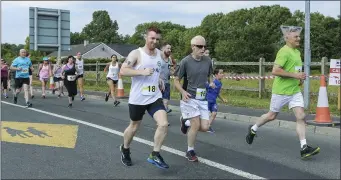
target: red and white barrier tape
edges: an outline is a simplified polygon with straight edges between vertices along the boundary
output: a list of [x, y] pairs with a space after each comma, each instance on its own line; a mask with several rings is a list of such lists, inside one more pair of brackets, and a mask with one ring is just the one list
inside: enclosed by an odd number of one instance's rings
[[[227, 76], [224, 78], [229, 79], [241, 80], [250, 79], [273, 79], [277, 76]], [[319, 76], [309, 76], [309, 78], [315, 79], [319, 79], [321, 77]], [[325, 77], [328, 78], [328, 76]]]
[[[273, 79], [277, 76], [225, 76], [226, 80], [227, 79], [242, 80], [249, 79], [255, 80], [264, 79]], [[319, 76], [309, 76], [309, 78], [315, 79], [319, 79], [321, 77]], [[174, 76], [169, 77], [172, 79], [174, 79]], [[338, 78], [337, 76], [333, 76], [335, 77], [331, 77], [334, 78]], [[330, 76], [324, 76], [327, 78]]]

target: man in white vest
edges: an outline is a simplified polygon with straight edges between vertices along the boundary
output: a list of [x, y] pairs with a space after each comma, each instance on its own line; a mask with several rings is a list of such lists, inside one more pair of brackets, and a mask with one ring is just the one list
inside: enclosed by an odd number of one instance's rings
[[160, 30], [154, 27], [147, 29], [145, 36], [145, 46], [137, 49], [130, 52], [126, 60], [122, 65], [120, 72], [121, 75], [126, 76], [130, 76], [132, 80], [129, 98], [129, 104], [130, 124], [124, 132], [124, 143], [120, 146], [121, 156], [121, 160], [124, 165], [128, 166], [132, 165], [129, 146], [134, 136], [140, 125], [146, 110], [154, 119], [157, 123], [157, 127], [154, 138], [154, 145], [152, 153], [148, 157], [148, 162], [159, 168], [165, 169], [170, 168], [164, 161], [160, 154], [160, 151], [164, 140], [167, 134], [168, 124], [167, 114], [165, 110], [165, 106], [163, 105], [161, 89], [162, 91], [164, 88], [164, 83], [160, 77], [161, 67], [161, 61], [163, 61], [161, 55], [162, 52], [156, 48], [159, 43], [161, 35]]

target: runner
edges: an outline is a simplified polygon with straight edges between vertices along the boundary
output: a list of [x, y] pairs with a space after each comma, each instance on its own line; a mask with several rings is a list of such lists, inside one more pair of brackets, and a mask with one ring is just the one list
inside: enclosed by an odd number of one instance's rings
[[72, 103], [74, 100], [74, 96], [78, 95], [77, 94], [77, 86], [76, 82], [77, 72], [77, 68], [75, 65], [74, 61], [75, 61], [73, 56], [71, 55], [69, 55], [67, 60], [68, 60], [67, 64], [62, 67], [62, 77], [64, 80], [64, 84], [68, 92], [68, 99], [69, 103], [68, 107], [70, 108], [72, 107]]
[[53, 91], [54, 93], [56, 89], [58, 92], [58, 98], [60, 98], [62, 93], [63, 87], [64, 85], [62, 77], [62, 66], [61, 59], [59, 59], [55, 62], [57, 63], [53, 66], [53, 74], [55, 75], [53, 75], [55, 86], [56, 86], [54, 90], [53, 88]]
[[16, 73], [15, 73], [16, 71], [15, 70], [11, 70], [11, 68], [9, 68], [8, 79], [8, 83], [10, 87], [9, 90], [10, 92], [12, 89], [13, 99], [13, 101], [16, 93], [15, 88], [15, 79]]
[[[5, 60], [5, 64], [9, 67], [8, 70], [8, 83], [7, 83], [9, 87], [8, 90], [9, 91], [11, 91], [12, 90], [14, 86], [12, 88], [12, 84], [15, 84], [11, 82], [11, 78], [12, 80], [11, 76], [12, 72], [10, 68], [10, 66]], [[14, 92], [13, 90], [12, 92]]]
[[81, 56], [81, 54], [79, 51], [77, 54], [75, 65], [76, 63], [77, 69], [77, 82], [79, 87], [80, 93], [80, 97], [81, 101], [84, 101], [85, 100], [84, 93], [84, 61]]
[[226, 99], [222, 98], [220, 95], [220, 91], [222, 87], [222, 83], [221, 80], [223, 79], [224, 75], [223, 69], [215, 69], [214, 72], [214, 80], [215, 88], [210, 88], [207, 83], [207, 93], [206, 97], [208, 102], [208, 108], [211, 113], [209, 124], [210, 125], [209, 128], [208, 132], [213, 133], [214, 131], [212, 127], [212, 124], [216, 117], [217, 112], [218, 110], [218, 106], [216, 102], [217, 97], [225, 103], [227, 102]]
[[296, 129], [300, 141], [301, 149], [301, 158], [305, 158], [319, 153], [320, 149], [319, 147], [312, 147], [307, 145], [305, 134], [306, 128], [304, 106], [304, 102], [300, 87], [306, 77], [305, 73], [302, 70], [302, 63], [300, 51], [298, 49], [300, 42], [300, 33], [302, 29], [301, 27], [285, 26], [281, 26], [282, 31], [286, 44], [278, 51], [272, 72], [272, 74], [276, 76], [272, 88], [272, 94], [269, 112], [261, 116], [256, 122], [256, 124], [249, 126], [246, 141], [248, 144], [252, 144], [255, 135], [259, 127], [275, 119], [283, 106], [287, 104], [289, 105], [289, 109], [293, 109], [297, 120]]
[[17, 95], [21, 92], [21, 88], [24, 87], [24, 95], [27, 107], [32, 107], [32, 103], [29, 102], [28, 90], [29, 82], [29, 74], [28, 69], [30, 68], [33, 72], [32, 64], [30, 59], [26, 57], [26, 53], [27, 53], [25, 49], [20, 49], [19, 54], [21, 55], [15, 59], [14, 60], [11, 65], [10, 69], [15, 71], [15, 88], [14, 100], [14, 104], [17, 104]]
[[[188, 126], [190, 126], [188, 133], [188, 149], [186, 155], [189, 161], [198, 161], [194, 148], [196, 137], [198, 131], [206, 132], [209, 128], [209, 118], [208, 103], [206, 99], [206, 83], [209, 82], [209, 87], [216, 88], [211, 78], [212, 72], [211, 60], [208, 56], [204, 56], [204, 50], [206, 47], [206, 42], [203, 36], [195, 36], [191, 41], [192, 53], [186, 57], [181, 61], [180, 66], [175, 74], [175, 78], [174, 83], [176, 88], [180, 91], [182, 95], [182, 99], [180, 102], [180, 106], [182, 117], [185, 119], [190, 119], [190, 123], [186, 127], [184, 119], [181, 122], [181, 130], [185, 135], [187, 132]], [[180, 81], [186, 73], [188, 81], [187, 91], [181, 87]]]
[[[29, 69], [29, 76], [30, 82], [29, 86], [31, 98], [32, 100], [34, 98], [33, 89], [32, 83], [33, 79], [32, 73], [33, 75], [33, 73], [31, 69]], [[30, 58], [30, 53], [29, 55], [28, 51], [26, 56], [29, 58]], [[33, 67], [32, 65], [32, 69], [35, 69]]]
[[8, 88], [8, 76], [9, 72], [8, 71], [8, 67], [4, 59], [1, 59], [1, 85], [3, 90], [2, 92], [4, 96], [4, 98], [8, 98], [7, 90]]
[[160, 39], [160, 31], [156, 28], [152, 27], [147, 30], [145, 36], [145, 46], [141, 48], [131, 51], [126, 60], [123, 64], [120, 73], [124, 76], [130, 76], [132, 80], [129, 98], [129, 104], [130, 124], [124, 132], [124, 143], [120, 147], [120, 151], [122, 152], [121, 159], [122, 163], [127, 166], [131, 166], [132, 164], [130, 153], [130, 145], [133, 138], [140, 125], [146, 110], [155, 119], [157, 126], [154, 138], [154, 147], [152, 152], [147, 159], [150, 163], [160, 168], [170, 168], [164, 161], [160, 154], [161, 147], [166, 136], [168, 128], [168, 124], [167, 115], [162, 100], [162, 94], [161, 92], [164, 88], [162, 80], [160, 78], [160, 71], [162, 58], [161, 57], [161, 50], [155, 49]]
[[44, 57], [43, 59], [43, 63], [39, 65], [39, 80], [41, 81], [42, 85], [42, 98], [46, 99], [46, 86], [49, 79], [52, 75], [52, 69], [50, 64], [49, 59], [48, 57]]
[[210, 52], [207, 48], [204, 53], [204, 55], [209, 57], [209, 54]]
[[105, 94], [105, 101], [108, 101], [109, 96], [111, 95], [114, 101], [114, 106], [116, 106], [121, 103], [119, 102], [121, 101], [117, 101], [115, 95], [116, 92], [115, 91], [117, 83], [119, 79], [119, 73], [121, 66], [121, 64], [117, 61], [117, 57], [115, 54], [111, 56], [111, 62], [107, 64], [104, 70], [105, 72], [108, 71], [107, 78], [107, 83], [109, 87], [109, 92]]
[[174, 69], [172, 65], [172, 61], [170, 56], [171, 54], [171, 46], [169, 43], [165, 43], [162, 45], [161, 52], [162, 50], [161, 56], [163, 60], [162, 62], [161, 60], [161, 69], [160, 76], [163, 81], [164, 81], [165, 85], [165, 90], [163, 91], [162, 92], [163, 103], [166, 109], [166, 112], [169, 113], [173, 111], [168, 107], [168, 102], [170, 99], [170, 84], [169, 79], [170, 81], [170, 76], [174, 74]]

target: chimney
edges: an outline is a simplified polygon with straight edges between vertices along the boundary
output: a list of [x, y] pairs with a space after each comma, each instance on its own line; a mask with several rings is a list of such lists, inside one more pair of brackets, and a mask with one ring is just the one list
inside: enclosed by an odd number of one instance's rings
[[88, 40], [84, 40], [84, 46], [86, 46], [90, 43], [89, 42]]

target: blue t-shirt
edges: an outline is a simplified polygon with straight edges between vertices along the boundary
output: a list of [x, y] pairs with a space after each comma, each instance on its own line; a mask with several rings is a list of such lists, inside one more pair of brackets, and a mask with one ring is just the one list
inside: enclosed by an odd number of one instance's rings
[[11, 67], [12, 66], [18, 68], [22, 68], [21, 70], [17, 70], [15, 74], [16, 74], [16, 77], [14, 78], [29, 78], [29, 69], [32, 65], [32, 64], [31, 60], [27, 57], [20, 57], [20, 56], [13, 60]]
[[207, 91], [206, 98], [208, 102], [212, 103], [216, 103], [216, 100], [219, 94], [222, 87], [222, 85], [221, 81], [220, 81], [216, 79], [212, 82], [214, 82], [216, 87], [214, 89], [207, 84], [207, 89], [206, 87]]

